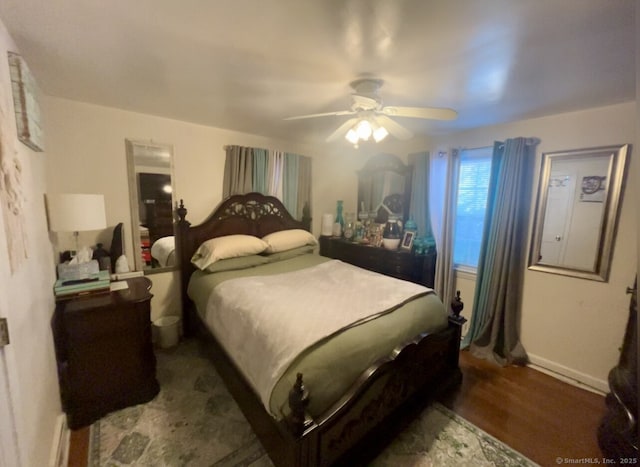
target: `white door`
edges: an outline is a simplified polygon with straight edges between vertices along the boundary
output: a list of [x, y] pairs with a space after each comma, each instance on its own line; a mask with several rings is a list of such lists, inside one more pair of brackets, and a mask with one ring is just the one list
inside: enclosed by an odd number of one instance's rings
[[548, 190], [544, 227], [542, 235], [540, 254], [538, 261], [542, 264], [552, 264], [559, 265], [563, 264], [564, 253], [568, 228], [570, 224], [572, 215], [572, 208], [576, 181], [575, 174], [566, 172], [555, 172], [551, 174]]

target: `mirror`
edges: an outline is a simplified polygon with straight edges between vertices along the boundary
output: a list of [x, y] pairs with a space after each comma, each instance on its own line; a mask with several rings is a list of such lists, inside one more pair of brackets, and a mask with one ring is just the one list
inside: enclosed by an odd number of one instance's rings
[[175, 267], [175, 253], [173, 207], [172, 162], [173, 149], [171, 145], [148, 142], [126, 140], [128, 173], [133, 240], [136, 270], [143, 270], [147, 273], [170, 270]]
[[382, 154], [370, 158], [363, 169], [358, 172], [358, 212], [363, 211], [374, 215], [376, 223], [385, 223], [391, 212], [404, 222], [407, 218], [409, 211], [410, 189], [410, 178], [411, 170], [398, 157], [388, 154]]
[[607, 281], [612, 253], [623, 182], [628, 144], [543, 154], [535, 221], [528, 269], [600, 281]]

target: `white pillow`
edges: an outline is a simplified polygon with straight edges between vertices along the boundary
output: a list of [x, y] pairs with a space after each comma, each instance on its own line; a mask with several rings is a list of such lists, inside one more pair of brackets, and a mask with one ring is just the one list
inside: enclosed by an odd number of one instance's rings
[[309, 232], [302, 229], [292, 229], [275, 232], [267, 235], [262, 238], [268, 245], [265, 253], [273, 253], [280, 252], [307, 245], [317, 245], [317, 239]]
[[269, 245], [259, 238], [249, 235], [242, 235], [238, 234], [219, 237], [208, 240], [202, 243], [191, 259], [192, 264], [202, 270], [219, 260], [250, 255], [262, 253]]

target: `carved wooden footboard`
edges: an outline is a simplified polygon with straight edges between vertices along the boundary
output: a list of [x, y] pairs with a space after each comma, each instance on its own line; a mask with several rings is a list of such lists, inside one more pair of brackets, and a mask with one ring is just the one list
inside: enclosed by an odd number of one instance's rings
[[398, 347], [392, 355], [378, 362], [365, 371], [344, 396], [320, 417], [313, 418], [304, 412], [299, 427], [289, 419], [277, 421], [268, 413], [242, 374], [195, 313], [193, 318], [198, 324], [198, 335], [205, 344], [202, 348], [209, 356], [241, 409], [276, 466], [326, 466], [335, 464], [358, 465], [371, 459], [436, 395], [460, 383], [461, 375], [458, 365], [458, 357], [461, 325], [453, 319], [450, 320], [448, 328], [442, 332], [417, 336], [414, 340]]
[[300, 375], [290, 394], [291, 415], [278, 422], [265, 409], [262, 403], [233, 362], [201, 321], [186, 293], [188, 279], [193, 269], [190, 263], [191, 256], [200, 243], [208, 238], [235, 233], [263, 236], [277, 230], [309, 227], [293, 219], [276, 198], [253, 193], [248, 195], [234, 196], [223, 202], [203, 224], [193, 227], [185, 220], [186, 210], [183, 205], [179, 211], [177, 247], [181, 268], [184, 321], [189, 329], [201, 337], [206, 351], [274, 463], [278, 466], [314, 466], [339, 464], [354, 465], [372, 458], [420, 409], [434, 395], [460, 382], [461, 378], [458, 362], [461, 322], [452, 315], [447, 329], [437, 333], [423, 334], [397, 347], [391, 355], [377, 362], [365, 371], [341, 399], [319, 417], [313, 418], [305, 411], [305, 398], [311, 397], [304, 388], [304, 375]]
[[358, 449], [358, 444], [377, 433], [384, 443], [403, 425], [398, 423], [412, 417], [429, 397], [449, 386], [460, 382], [461, 376], [457, 364], [459, 345], [460, 327], [453, 323], [445, 332], [422, 335], [395, 350], [394, 354], [376, 364], [363, 373], [347, 394], [317, 422], [317, 442], [318, 460], [307, 465], [329, 465], [347, 454], [358, 460], [374, 455], [371, 446], [379, 446], [381, 442], [366, 442], [362, 449]]

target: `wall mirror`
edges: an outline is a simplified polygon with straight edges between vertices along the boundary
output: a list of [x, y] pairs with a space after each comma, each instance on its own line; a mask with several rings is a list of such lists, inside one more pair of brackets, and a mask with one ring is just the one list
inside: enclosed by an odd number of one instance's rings
[[142, 270], [148, 273], [170, 270], [175, 267], [175, 245], [174, 236], [172, 166], [173, 150], [171, 145], [148, 142], [126, 140], [126, 145], [132, 228], [136, 270]]
[[629, 145], [612, 146], [548, 153], [543, 153], [535, 220], [528, 269], [600, 281], [607, 281], [613, 248], [619, 208], [624, 185], [624, 172]]
[[376, 223], [385, 223], [391, 211], [399, 220], [406, 220], [408, 216], [411, 184], [410, 180], [411, 169], [396, 156], [389, 154], [381, 154], [372, 157], [358, 173], [358, 213], [363, 211], [369, 214], [369, 218], [375, 218]]

